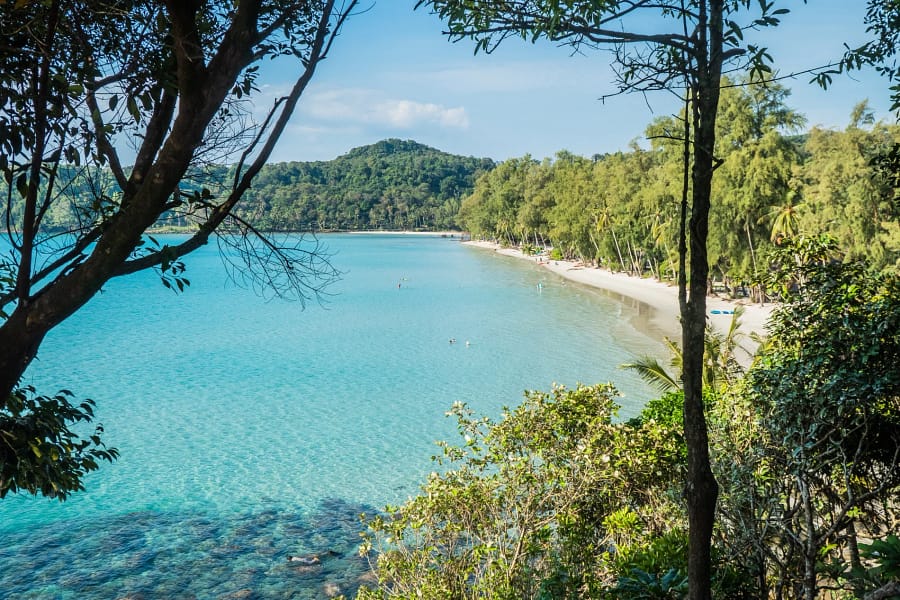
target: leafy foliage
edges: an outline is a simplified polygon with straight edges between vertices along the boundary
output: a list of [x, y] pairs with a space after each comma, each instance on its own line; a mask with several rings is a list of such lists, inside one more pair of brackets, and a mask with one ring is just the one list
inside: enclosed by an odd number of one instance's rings
[[677, 569], [670, 569], [660, 576], [635, 568], [629, 577], [621, 577], [614, 591], [615, 597], [624, 600], [679, 600], [686, 597], [688, 589], [687, 576]]
[[[263, 166], [235, 212], [237, 217], [265, 231], [303, 231], [393, 229], [445, 230], [458, 229], [457, 216], [462, 198], [473, 192], [475, 178], [495, 167], [491, 159], [451, 155], [412, 141], [390, 139], [354, 149], [330, 161], [270, 163]], [[115, 207], [114, 197], [121, 194], [110, 173], [104, 169], [95, 175], [100, 181], [91, 181], [84, 172], [69, 168], [61, 170], [60, 180], [71, 199], [70, 203], [58, 206], [44, 219], [43, 228], [51, 232], [68, 231]], [[227, 187], [235, 175], [235, 165], [209, 164], [182, 183], [182, 194], [190, 205], [200, 207], [228, 193]], [[180, 209], [164, 212], [155, 226], [162, 228], [183, 228], [191, 232], [200, 221], [197, 216]], [[106, 193], [100, 201], [95, 198], [94, 185], [102, 185]], [[22, 203], [13, 203], [10, 208], [13, 214], [22, 215]]]
[[[900, 262], [900, 221], [892, 172], [878, 160], [900, 137], [899, 126], [873, 122], [866, 106], [857, 107], [844, 130], [827, 130], [816, 127], [803, 136], [792, 135], [805, 121], [787, 105], [789, 91], [775, 84], [760, 87], [723, 79], [716, 156], [721, 162], [712, 188], [717, 202], [712, 206], [708, 241], [711, 277], [727, 295], [764, 300], [763, 289], [752, 285], [758, 273], [767, 269], [766, 257], [784, 236], [827, 234], [837, 239], [847, 259], [863, 258], [876, 268], [896, 271]], [[678, 192], [684, 128], [680, 116], [655, 119], [645, 130], [651, 146], [588, 159], [560, 151], [554, 160], [534, 161], [528, 156], [506, 161], [477, 179], [473, 193], [463, 200], [458, 221], [471, 234], [509, 244], [552, 245], [559, 256], [638, 275], [676, 281], [678, 268]]]
[[618, 548], [665, 529], [679, 518], [673, 499], [669, 474], [681, 464], [683, 447], [671, 426], [651, 420], [633, 425], [613, 423], [615, 390], [607, 384], [573, 389], [555, 388], [552, 393], [527, 392], [524, 403], [514, 410], [504, 410], [501, 421], [473, 417], [465, 405], [457, 404], [452, 410], [464, 440], [462, 447], [441, 443], [443, 454], [435, 459], [446, 468], [431, 475], [418, 496], [371, 519], [362, 552], [377, 557], [379, 588], [362, 593], [361, 598], [553, 598], [593, 596], [616, 581], [612, 564]]
[[[704, 387], [714, 395], [726, 386], [735, 382], [743, 375], [743, 368], [738, 360], [739, 352], [749, 355], [750, 353], [740, 345], [744, 335], [739, 330], [743, 307], [737, 306], [726, 331], [720, 331], [707, 324], [705, 335], [703, 381]], [[676, 374], [680, 372], [683, 360], [680, 345], [668, 338], [664, 339], [671, 356], [670, 361], [671, 371], [662, 365], [656, 357], [646, 356], [639, 357], [631, 362], [619, 366], [634, 371], [647, 382], [653, 385], [663, 392], [670, 392], [682, 389]]]
[[119, 456], [116, 448], [107, 448], [100, 438], [104, 428], [99, 424], [92, 435], [82, 438], [70, 429], [70, 424], [92, 422], [94, 401], [86, 400], [77, 405], [72, 403], [73, 394], [65, 389], [52, 397], [38, 396], [31, 387], [15, 390], [0, 409], [0, 498], [21, 491], [65, 500], [70, 493], [84, 489], [82, 481], [85, 474], [97, 469], [100, 461], [112, 461]]
[[767, 572], [776, 590], [794, 597], [815, 598], [822, 586], [836, 586], [845, 555], [857, 567], [861, 566], [856, 540], [877, 537], [891, 530], [900, 489], [900, 295], [900, 280], [896, 275], [872, 273], [859, 263], [835, 260], [833, 242], [827, 238], [784, 239], [773, 257], [770, 287], [778, 287], [785, 300], [774, 312], [769, 324], [770, 338], [743, 382], [734, 388], [732, 401], [718, 412], [722, 459], [716, 470], [725, 489], [724, 516], [731, 542], [748, 544], [734, 554], [749, 556], [761, 571]]
[[864, 22], [866, 26], [866, 30], [873, 38], [856, 48], [848, 48], [844, 56], [835, 68], [824, 69], [815, 75], [815, 81], [825, 89], [831, 84], [834, 76], [846, 71], [858, 70], [866, 66], [872, 66], [893, 84], [891, 88], [892, 110], [900, 108], [900, 68], [897, 61], [900, 38], [900, 6], [893, 0], [867, 0]]
[[675, 528], [667, 531], [641, 544], [635, 544], [621, 549], [615, 560], [617, 572], [621, 573], [617, 589], [622, 589], [622, 578], [631, 578], [646, 581], [647, 577], [635, 577], [636, 573], [650, 576], [655, 582], [663, 579], [673, 582], [674, 587], [679, 587], [676, 583], [677, 577], [665, 577], [668, 573], [678, 574], [683, 578], [687, 570], [687, 554], [688, 540], [686, 531]]
[[[900, 495], [900, 283], [896, 275], [871, 272], [855, 261], [843, 262], [832, 239], [784, 238], [767, 259], [772, 271], [767, 286], [784, 296], [770, 326], [771, 335], [745, 377], [726, 380], [716, 393], [705, 393], [715, 474], [722, 488], [712, 556], [714, 597], [741, 598], [783, 597], [813, 599], [824, 589], [882, 598], [889, 597], [897, 570], [896, 526]], [[687, 553], [686, 524], [680, 497], [686, 463], [681, 392], [650, 401], [637, 419], [615, 424], [612, 387], [596, 386], [543, 394], [530, 392], [520, 408], [504, 410], [502, 420], [476, 419], [462, 404], [454, 407], [465, 443], [458, 447], [445, 444], [439, 462], [448, 469], [431, 474], [420, 495], [370, 521], [363, 551], [377, 558], [378, 589], [365, 591], [361, 598], [561, 598], [684, 598]]]
[[889, 171], [878, 165], [879, 158], [890, 153], [891, 149], [900, 139], [898, 127], [875, 122], [866, 103], [862, 103], [854, 109], [849, 125], [842, 131], [829, 131], [815, 128], [810, 132], [805, 147], [810, 155], [800, 171], [803, 206], [797, 217], [798, 232], [810, 237], [828, 233], [844, 251], [848, 260], [863, 259], [876, 269], [890, 269], [896, 271], [900, 268], [900, 208], [895, 201], [895, 190]]
[[[471, 193], [476, 177], [495, 166], [491, 159], [456, 156], [410, 141], [387, 139], [372, 145], [357, 148], [331, 161], [304, 163], [295, 162], [270, 164], [262, 169], [239, 214], [253, 219], [261, 228], [294, 231], [385, 229], [457, 229], [456, 217], [462, 197]], [[220, 174], [215, 180], [228, 179]]]
[[872, 571], [872, 574], [885, 580], [889, 580], [900, 581], [900, 538], [895, 534], [891, 534], [882, 539], [875, 540], [868, 544], [860, 544], [860, 550], [864, 558], [870, 559], [875, 565]]

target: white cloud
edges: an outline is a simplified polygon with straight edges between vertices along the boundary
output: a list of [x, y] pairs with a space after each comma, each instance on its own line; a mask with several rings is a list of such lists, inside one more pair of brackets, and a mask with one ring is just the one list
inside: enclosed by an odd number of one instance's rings
[[437, 123], [444, 127], [449, 127], [465, 129], [469, 124], [468, 118], [465, 109], [461, 107], [449, 108], [434, 103], [422, 103], [406, 100], [388, 100], [377, 105], [373, 114], [380, 120], [386, 119], [390, 124], [401, 127], [409, 128], [417, 124], [432, 122]]
[[425, 125], [436, 125], [443, 128], [466, 129], [469, 125], [469, 118], [464, 107], [447, 107], [440, 104], [419, 102], [414, 100], [385, 98], [382, 93], [374, 90], [346, 88], [311, 92], [300, 104], [299, 110], [310, 117], [331, 121], [355, 122], [360, 123], [409, 129]]

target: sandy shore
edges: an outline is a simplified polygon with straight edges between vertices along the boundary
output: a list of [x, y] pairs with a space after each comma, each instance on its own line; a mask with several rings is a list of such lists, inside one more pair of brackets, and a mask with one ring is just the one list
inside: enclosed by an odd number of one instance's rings
[[[603, 269], [588, 267], [569, 261], [548, 261], [545, 256], [539, 262], [536, 257], [523, 255], [518, 249], [502, 248], [495, 243], [479, 241], [463, 242], [468, 245], [494, 251], [504, 255], [534, 262], [566, 279], [605, 290], [626, 300], [636, 301], [651, 309], [650, 320], [663, 334], [680, 342], [679, 306], [676, 286], [649, 279], [638, 278], [622, 273], [613, 273]], [[730, 325], [732, 316], [718, 311], [733, 311], [737, 305], [743, 306], [740, 331], [747, 336], [741, 345], [749, 351], [755, 350], [756, 344], [749, 339], [751, 332], [765, 336], [765, 325], [773, 307], [770, 303], [764, 306], [746, 301], [734, 301], [709, 295], [707, 299], [708, 318], [713, 327], [722, 330]]]
[[335, 232], [338, 233], [344, 233], [356, 235], [401, 235], [431, 237], [441, 237], [457, 239], [468, 239], [468, 234], [464, 234], [458, 231], [420, 231], [398, 230], [355, 230], [357, 231]]

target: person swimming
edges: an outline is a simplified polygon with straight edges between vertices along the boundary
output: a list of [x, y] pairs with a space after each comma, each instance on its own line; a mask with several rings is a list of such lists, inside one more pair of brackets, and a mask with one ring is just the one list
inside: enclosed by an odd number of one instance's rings
[[288, 555], [287, 559], [289, 562], [298, 563], [304, 566], [311, 566], [320, 564], [320, 560], [319, 557], [314, 555], [310, 556], [302, 556]]

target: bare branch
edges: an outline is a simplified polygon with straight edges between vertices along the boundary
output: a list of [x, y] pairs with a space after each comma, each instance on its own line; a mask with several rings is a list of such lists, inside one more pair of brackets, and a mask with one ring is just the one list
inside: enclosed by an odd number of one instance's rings
[[261, 233], [244, 220], [234, 216], [229, 216], [238, 226], [215, 232], [221, 250], [220, 254], [231, 279], [235, 284], [247, 287], [262, 296], [270, 295], [282, 299], [299, 301], [303, 307], [309, 300], [314, 299], [321, 304], [327, 295], [326, 288], [342, 275], [332, 264], [326, 248], [314, 234], [292, 234], [274, 235]]

